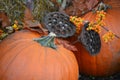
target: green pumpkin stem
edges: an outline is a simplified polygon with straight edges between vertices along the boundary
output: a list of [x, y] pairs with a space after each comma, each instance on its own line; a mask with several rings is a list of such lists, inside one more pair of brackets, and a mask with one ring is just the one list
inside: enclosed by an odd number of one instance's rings
[[33, 40], [39, 43], [43, 46], [49, 47], [54, 49], [58, 48], [57, 47], [54, 42], [54, 38], [57, 36], [52, 32], [47, 36], [45, 36], [40, 38], [36, 38]]

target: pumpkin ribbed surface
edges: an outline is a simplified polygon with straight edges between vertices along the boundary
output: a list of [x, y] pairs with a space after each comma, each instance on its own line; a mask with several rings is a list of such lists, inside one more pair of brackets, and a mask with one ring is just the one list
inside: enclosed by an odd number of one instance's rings
[[[116, 37], [110, 42], [108, 44], [103, 41], [102, 39], [102, 35], [106, 33], [107, 31], [105, 29], [101, 28], [102, 30], [100, 34], [101, 38], [101, 48], [100, 52], [96, 55], [95, 56], [91, 56], [85, 49], [84, 47], [83, 49], [83, 46], [79, 44], [79, 45], [76, 46], [79, 47], [79, 50], [77, 55], [80, 67], [80, 72], [83, 73], [90, 75], [99, 76], [101, 76], [110, 75], [114, 73], [119, 72], [118, 70], [120, 69], [120, 60], [119, 62], [120, 56], [120, 39]], [[120, 26], [119, 20], [120, 22], [120, 15], [119, 17], [120, 11], [118, 8], [116, 8], [114, 9], [108, 10], [107, 12], [105, 21], [104, 21], [106, 26], [103, 27], [105, 27], [109, 30], [110, 30], [118, 36], [120, 37], [120, 31], [119, 31], [120, 29], [119, 24]], [[95, 13], [94, 15], [91, 11], [91, 13], [86, 14], [83, 18], [86, 20], [90, 21], [94, 21], [95, 19]]]
[[33, 42], [33, 38], [37, 38], [41, 36], [35, 32], [31, 32], [26, 30], [21, 30], [23, 31], [19, 31], [9, 36], [4, 40], [0, 43], [0, 80], [77, 80], [78, 78], [78, 67], [76, 59], [73, 53], [62, 46], [57, 46], [57, 49], [55, 50], [51, 48], [42, 46], [38, 43], [34, 41]]
[[[95, 55], [91, 55], [80, 42], [77, 42], [75, 45], [78, 50], [74, 52], [78, 61], [80, 72], [80, 73], [88, 75], [101, 76], [106, 76], [111, 75], [120, 71], [120, 38], [115, 37], [111, 42], [107, 43], [104, 42], [102, 38], [103, 34], [105, 34], [107, 31], [105, 29], [101, 28], [100, 36], [101, 42], [101, 48], [99, 53]], [[120, 37], [120, 25], [119, 27], [120, 23], [120, 18], [119, 13], [120, 15], [120, 9], [118, 8], [111, 8], [113, 9], [109, 9], [106, 14], [106, 17], [104, 21], [106, 26], [103, 27], [108, 28], [106, 29], [110, 30], [116, 35], [119, 37]], [[95, 21], [96, 14], [95, 14], [91, 12], [89, 12], [89, 13], [84, 16], [83, 15], [84, 20], [91, 21]], [[76, 36], [74, 36], [68, 39], [71, 43], [78, 39], [78, 37]]]

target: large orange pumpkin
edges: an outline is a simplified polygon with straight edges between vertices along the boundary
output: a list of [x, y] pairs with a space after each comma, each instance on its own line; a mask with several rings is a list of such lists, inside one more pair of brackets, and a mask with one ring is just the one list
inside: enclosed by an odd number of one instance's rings
[[[107, 32], [105, 29], [101, 28], [102, 29], [100, 34], [101, 42], [101, 48], [100, 52], [96, 55], [90, 55], [90, 54], [84, 47], [81, 43], [76, 43], [75, 45], [78, 49], [78, 51], [76, 52], [74, 52], [77, 58], [80, 70], [80, 73], [88, 75], [99, 76], [106, 76], [111, 75], [117, 72], [119, 72], [120, 68], [120, 38], [116, 38], [119, 37], [120, 37], [120, 21], [119, 23], [120, 19], [120, 8], [114, 8], [112, 9], [107, 11], [106, 17], [105, 21], [106, 25], [105, 27], [109, 30], [110, 30], [118, 36], [116, 37], [112, 40], [112, 41], [107, 44], [102, 40], [102, 36]], [[86, 20], [90, 21], [94, 21], [95, 19], [95, 13], [94, 15], [91, 11], [90, 13], [86, 14], [83, 18]], [[72, 38], [71, 41], [75, 41], [75, 38]]]
[[37, 38], [41, 36], [39, 34], [35, 32], [31, 32], [26, 30], [21, 30], [23, 31], [19, 31], [9, 36], [4, 40], [0, 43], [0, 80], [78, 80], [78, 65], [75, 57], [74, 54], [70, 51], [59, 45], [59, 47], [57, 44], [57, 49], [54, 50], [54, 49], [47, 47], [42, 46], [38, 43], [34, 41], [33, 42], [33, 38]]

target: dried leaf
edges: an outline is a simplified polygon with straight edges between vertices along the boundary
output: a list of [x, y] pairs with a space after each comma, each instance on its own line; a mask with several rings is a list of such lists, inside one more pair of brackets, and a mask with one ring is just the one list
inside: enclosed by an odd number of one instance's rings
[[30, 9], [26, 8], [24, 14], [24, 21], [33, 20], [34, 19], [32, 13]]
[[2, 28], [6, 27], [10, 25], [10, 22], [8, 16], [7, 17], [6, 13], [2, 12], [0, 12], [0, 21], [2, 25], [1, 26]]
[[68, 15], [72, 15], [72, 16], [76, 15], [77, 16], [81, 16], [89, 12], [89, 10], [90, 12], [92, 8], [93, 8], [98, 4], [99, 0], [72, 0], [72, 4], [65, 9], [65, 11]]
[[56, 39], [56, 43], [61, 45], [61, 44], [67, 49], [73, 51], [77, 51], [77, 48], [71, 44], [67, 41], [62, 39]]
[[87, 7], [90, 11], [98, 2], [98, 0], [87, 0], [85, 4], [86, 4]]
[[47, 30], [43, 29], [42, 25], [38, 22], [40, 21], [34, 20], [34, 18], [30, 9], [26, 8], [24, 15], [24, 28], [26, 28], [32, 31], [35, 31], [41, 33], [47, 33]]
[[33, 21], [29, 20], [25, 22], [24, 27], [25, 28], [29, 29], [29, 30], [38, 32], [39, 33], [43, 33], [47, 34], [47, 31], [49, 30], [44, 29], [40, 23], [36, 20], [31, 20]]

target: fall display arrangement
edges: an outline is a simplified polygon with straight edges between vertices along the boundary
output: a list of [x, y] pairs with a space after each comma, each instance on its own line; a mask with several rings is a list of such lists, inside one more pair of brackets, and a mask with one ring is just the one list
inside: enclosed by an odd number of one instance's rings
[[120, 80], [119, 76], [120, 74], [120, 28], [119, 24], [120, 18], [120, 1], [118, 0], [60, 0], [22, 0], [20, 1], [16, 0], [12, 1], [8, 0], [1, 0], [0, 7], [0, 80]]

